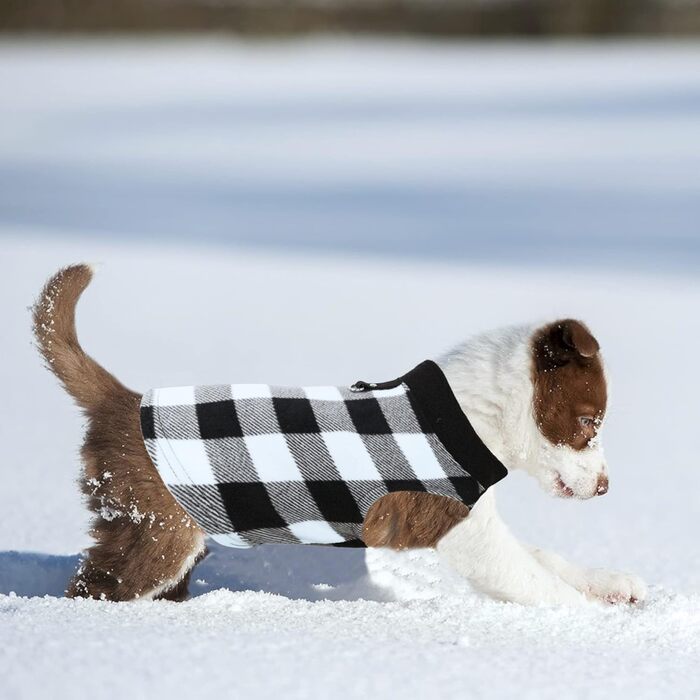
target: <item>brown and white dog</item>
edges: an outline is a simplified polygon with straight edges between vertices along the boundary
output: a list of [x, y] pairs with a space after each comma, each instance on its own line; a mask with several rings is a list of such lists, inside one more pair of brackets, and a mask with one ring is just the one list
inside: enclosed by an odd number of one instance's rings
[[[205, 536], [164, 486], [144, 447], [139, 420], [141, 395], [128, 389], [82, 350], [75, 330], [75, 309], [78, 299], [91, 280], [93, 271], [86, 265], [75, 265], [59, 271], [46, 285], [34, 309], [35, 336], [48, 366], [83, 410], [88, 420], [82, 455], [84, 465], [83, 488], [95, 517], [92, 531], [95, 541], [70, 585], [67, 595], [120, 601], [141, 598], [181, 599], [186, 597], [189, 572], [205, 551]], [[608, 478], [599, 438], [607, 404], [607, 385], [598, 343], [584, 324], [574, 320], [561, 320], [543, 326], [510, 328], [471, 339], [438, 361], [458, 401], [482, 440], [509, 469], [524, 469], [553, 495], [586, 499], [607, 492]], [[375, 502], [364, 521], [363, 538], [367, 546], [395, 548], [432, 547], [476, 588], [495, 598], [527, 604], [584, 604], [587, 598], [613, 602], [636, 602], [645, 598], [645, 586], [637, 577], [613, 572], [580, 569], [556, 555], [519, 544], [498, 516], [491, 487], [470, 511], [462, 502], [430, 494], [391, 493]]]

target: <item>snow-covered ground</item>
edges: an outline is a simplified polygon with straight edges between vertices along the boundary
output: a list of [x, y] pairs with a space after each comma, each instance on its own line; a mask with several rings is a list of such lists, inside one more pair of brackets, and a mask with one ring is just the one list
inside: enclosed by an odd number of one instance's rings
[[150, 39], [146, 42], [0, 43], [0, 85], [3, 91], [0, 137], [0, 209], [7, 224], [104, 237], [112, 235], [288, 247], [458, 258], [466, 261], [533, 262], [619, 267], [673, 265], [698, 270], [700, 254], [696, 239], [700, 188], [700, 107], [699, 50], [695, 44], [491, 45], [317, 41], [261, 44]]
[[[700, 654], [700, 474], [696, 450], [700, 303], [700, 50], [687, 46], [622, 45], [522, 47], [317, 42], [263, 45], [153, 41], [141, 43], [0, 43], [0, 318], [2, 322], [0, 442], [0, 697], [188, 697], [211, 694], [257, 698], [386, 697], [697, 697]], [[614, 384], [605, 440], [612, 478], [609, 495], [589, 502], [555, 501], [518, 473], [497, 486], [504, 517], [524, 539], [550, 547], [583, 564], [635, 571], [651, 585], [650, 600], [641, 608], [531, 609], [485, 600], [440, 567], [432, 555], [284, 547], [235, 552], [216, 547], [194, 576], [191, 602], [123, 605], [59, 598], [86, 538], [86, 520], [74, 482], [81, 420], [31, 349], [27, 308], [45, 278], [61, 264], [84, 259], [106, 263], [80, 306], [79, 327], [85, 348], [133, 388], [206, 382], [338, 383], [393, 375], [470, 334], [507, 323], [569, 315], [586, 318], [601, 340]]]

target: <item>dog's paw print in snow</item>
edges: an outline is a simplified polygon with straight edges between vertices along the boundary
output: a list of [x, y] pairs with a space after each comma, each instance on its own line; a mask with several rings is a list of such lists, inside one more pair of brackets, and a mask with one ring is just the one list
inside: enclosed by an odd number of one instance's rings
[[587, 572], [587, 595], [591, 598], [612, 604], [639, 603], [643, 602], [647, 596], [647, 586], [638, 576], [619, 572], [596, 569]]

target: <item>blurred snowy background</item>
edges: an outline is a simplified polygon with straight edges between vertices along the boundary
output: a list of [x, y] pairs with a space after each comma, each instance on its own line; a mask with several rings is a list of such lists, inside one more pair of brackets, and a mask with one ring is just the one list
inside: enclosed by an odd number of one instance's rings
[[[288, 698], [381, 696], [454, 697], [697, 696], [700, 643], [700, 476], [696, 446], [699, 380], [694, 371], [700, 334], [700, 46], [694, 43], [623, 42], [477, 43], [345, 38], [245, 41], [229, 37], [47, 38], [6, 36], [0, 42], [0, 314], [2, 324], [0, 438], [0, 666], [8, 698], [37, 697], [50, 683], [56, 697], [189, 696], [200, 692]], [[429, 554], [397, 556], [316, 548], [262, 548], [245, 553], [215, 550], [194, 577], [192, 602], [130, 606], [58, 600], [86, 538], [87, 520], [75, 485], [81, 419], [31, 348], [28, 307], [46, 277], [61, 265], [83, 259], [105, 263], [79, 309], [79, 330], [85, 348], [133, 389], [192, 383], [256, 381], [284, 384], [340, 383], [395, 374], [474, 333], [505, 324], [577, 315], [588, 321], [603, 346], [614, 390], [605, 439], [611, 474], [610, 494], [585, 504], [552, 500], [518, 473], [498, 486], [503, 516], [525, 540], [554, 548], [585, 565], [634, 570], [652, 585], [651, 600], [644, 609], [530, 610], [484, 600], [442, 572]]]
[[437, 259], [504, 263], [697, 270], [700, 260], [697, 238], [700, 180], [698, 48], [692, 44], [477, 44], [322, 40], [282, 43], [150, 39], [146, 41], [6, 42], [0, 45], [0, 78], [4, 100], [0, 138], [0, 224], [25, 228], [124, 239], [277, 249], [379, 254], [389, 258]]

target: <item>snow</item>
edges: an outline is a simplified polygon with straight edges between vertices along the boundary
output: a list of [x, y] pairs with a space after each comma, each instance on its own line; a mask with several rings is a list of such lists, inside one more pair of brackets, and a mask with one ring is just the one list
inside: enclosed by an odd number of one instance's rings
[[[6, 42], [0, 43], [0, 92], [9, 96], [0, 115], [0, 316], [4, 324], [0, 384], [5, 392], [0, 424], [0, 697], [100, 698], [209, 695], [304, 698], [411, 697], [695, 697], [700, 689], [700, 551], [697, 546], [700, 481], [695, 444], [700, 380], [694, 372], [700, 330], [698, 277], [700, 50], [689, 45], [622, 44], [545, 46], [319, 42], [251, 44], [216, 41]], [[87, 540], [86, 518], [75, 484], [82, 421], [30, 347], [28, 307], [46, 277], [60, 265], [79, 260], [105, 262], [79, 308], [79, 331], [86, 349], [132, 388], [240, 381], [311, 385], [390, 377], [471, 334], [500, 325], [564, 315], [586, 318], [600, 339], [612, 380], [612, 405], [604, 439], [612, 486], [606, 497], [582, 503], [551, 499], [525, 476], [514, 474], [497, 487], [504, 517], [524, 540], [554, 549], [582, 565], [635, 571], [651, 585], [650, 599], [643, 607], [529, 608], [486, 600], [440, 566], [432, 553], [365, 552], [308, 547], [270, 547], [240, 552], [216, 546], [194, 574], [188, 603], [71, 601], [59, 596]]]
[[[697, 647], [698, 600], [657, 598], [645, 609], [631, 612], [613, 609], [578, 613], [505, 605], [497, 606], [477, 600], [455, 598], [404, 603], [295, 601], [265, 593], [217, 591], [182, 605], [161, 603], [127, 605], [42, 598], [0, 600], [0, 611], [13, 622], [5, 641], [8, 669], [26, 666], [25, 650], [32, 649], [32, 677], [50, 677], [55, 686], [70, 688], [70, 697], [152, 697], [152, 689], [178, 698], [185, 694], [256, 697], [363, 697], [373, 693], [385, 698], [410, 693], [411, 698], [490, 696], [507, 686], [525, 697], [571, 697], [577, 685], [603, 688], [612, 698], [628, 693], [637, 697], [684, 696], [681, 689], [697, 688], [696, 670], [692, 666]], [[10, 697], [22, 697], [27, 679], [14, 672], [5, 688]], [[659, 637], [659, 629], [674, 629], [673, 641]], [[60, 630], [60, 641], [48, 635], [49, 630]], [[37, 619], [45, 634], [37, 637]], [[522, 663], [525, 647], [530, 663]]]
[[[223, 39], [206, 41], [0, 43], [0, 83], [13, 99], [4, 104], [0, 134], [0, 205], [5, 223], [105, 237], [112, 235], [266, 246], [394, 254], [399, 244], [403, 255], [521, 263], [527, 261], [652, 268], [663, 262], [698, 270], [700, 253], [696, 244], [700, 170], [698, 47], [693, 44], [493, 44], [315, 41], [280, 43], [239, 43]], [[565, 231], [568, 246], [559, 245]]]

